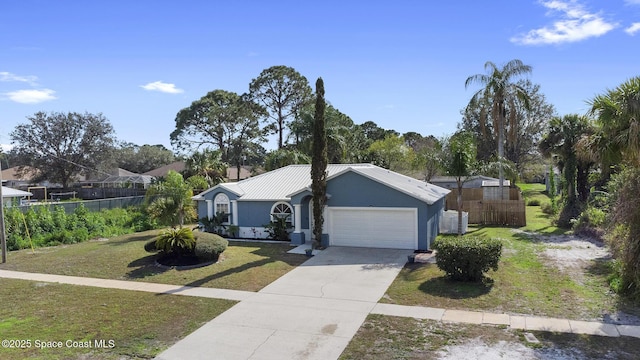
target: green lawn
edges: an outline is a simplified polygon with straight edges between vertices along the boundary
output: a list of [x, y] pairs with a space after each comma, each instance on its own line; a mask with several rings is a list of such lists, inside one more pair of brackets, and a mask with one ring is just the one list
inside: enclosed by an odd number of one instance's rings
[[155, 254], [147, 253], [143, 247], [145, 242], [157, 235], [159, 231], [149, 231], [140, 233], [125, 235], [102, 241], [91, 241], [83, 243], [45, 248], [37, 248], [34, 253], [28, 249], [8, 253], [7, 264], [0, 264], [0, 269], [53, 274], [151, 282], [169, 284], [221, 288], [251, 291], [258, 291], [303, 262], [307, 259], [304, 255], [286, 254], [291, 248], [288, 243], [279, 244], [265, 243], [230, 242], [228, 249], [222, 254], [219, 262], [209, 266], [187, 270], [164, 269], [154, 265]]
[[[230, 301], [77, 286], [4, 279], [0, 279], [0, 332], [2, 339], [30, 340], [30, 347], [26, 349], [0, 349], [0, 359], [16, 359], [31, 358], [50, 359], [89, 358], [93, 359], [152, 358], [160, 352], [230, 307], [236, 302]], [[288, 243], [277, 244], [267, 243], [231, 242], [218, 263], [196, 269], [182, 270], [160, 268], [154, 264], [155, 255], [146, 252], [142, 246], [157, 235], [158, 230], [140, 233], [125, 235], [102, 241], [93, 241], [77, 244], [10, 252], [7, 263], [0, 265], [0, 269], [78, 276], [255, 291], [259, 290], [306, 260], [306, 256], [286, 254], [291, 248]], [[66, 340], [95, 344], [94, 340], [113, 340], [113, 348], [104, 349], [67, 347]], [[63, 341], [64, 346], [59, 349], [36, 349], [36, 340], [51, 342]]]
[[[0, 347], [0, 359], [144, 359], [151, 358], [232, 306], [234, 301], [171, 295], [160, 295], [140, 292], [8, 279], [0, 279], [0, 298], [2, 302], [0, 309], [0, 340], [23, 340], [24, 349]], [[35, 347], [46, 342], [62, 342], [62, 348], [50, 349]], [[106, 348], [96, 348], [96, 341], [104, 340]], [[76, 345], [91, 343], [91, 348], [81, 348]]]
[[[527, 206], [527, 226], [520, 228], [483, 227], [471, 226], [468, 233], [502, 239], [503, 243], [503, 252], [498, 271], [491, 271], [487, 274], [489, 279], [483, 283], [461, 283], [448, 280], [443, 272], [434, 264], [407, 264], [390, 287], [381, 302], [455, 309], [484, 310], [493, 312], [592, 320], [601, 318], [603, 314], [615, 312], [621, 310], [635, 314], [640, 313], [639, 309], [625, 303], [610, 291], [606, 280], [609, 270], [602, 261], [594, 261], [579, 284], [568, 275], [559, 271], [555, 266], [545, 264], [539, 253], [545, 249], [545, 245], [534, 240], [529, 234], [533, 232], [545, 234], [561, 234], [565, 231], [553, 226], [548, 215], [542, 213], [540, 206]], [[549, 199], [542, 192], [545, 188], [540, 184], [526, 187], [525, 193], [530, 198], [539, 198], [545, 202]]]

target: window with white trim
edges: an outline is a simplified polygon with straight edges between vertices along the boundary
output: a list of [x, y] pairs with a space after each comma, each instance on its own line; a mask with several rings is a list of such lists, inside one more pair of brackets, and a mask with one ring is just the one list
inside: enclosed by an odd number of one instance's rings
[[228, 223], [229, 221], [230, 207], [230, 203], [229, 199], [227, 195], [223, 193], [220, 193], [215, 196], [214, 201], [214, 212], [216, 217], [220, 213], [226, 214], [223, 218], [223, 223]]
[[291, 223], [293, 219], [292, 218], [293, 211], [292, 206], [285, 202], [278, 202], [273, 205], [271, 212], [271, 220], [274, 221], [276, 217], [279, 218], [285, 218], [287, 223]]

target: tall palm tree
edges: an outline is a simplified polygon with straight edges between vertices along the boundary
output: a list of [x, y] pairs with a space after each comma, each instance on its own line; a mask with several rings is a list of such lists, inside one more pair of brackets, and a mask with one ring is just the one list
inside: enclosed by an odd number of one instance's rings
[[[558, 221], [559, 226], [567, 228], [570, 227], [570, 220], [577, 217], [579, 214], [578, 193], [577, 189], [585, 190], [585, 185], [586, 184], [578, 184], [578, 174], [588, 174], [590, 163], [579, 158], [576, 151], [579, 140], [584, 136], [590, 132], [590, 123], [587, 117], [572, 114], [561, 117], [555, 117], [551, 120], [549, 133], [544, 136], [539, 145], [539, 148], [543, 155], [547, 156], [556, 155], [561, 166], [561, 170], [564, 177], [564, 185], [566, 188], [564, 205]], [[581, 194], [580, 200], [585, 200], [588, 194]], [[588, 185], [586, 190], [588, 193]]]
[[[514, 81], [520, 76], [531, 73], [533, 67], [523, 64], [521, 60], [513, 59], [500, 68], [494, 63], [490, 61], [486, 62], [484, 67], [487, 72], [486, 74], [476, 74], [467, 78], [465, 82], [465, 89], [474, 84], [479, 84], [483, 87], [475, 92], [470, 101], [470, 104], [474, 104], [488, 101], [491, 107], [490, 115], [493, 121], [493, 127], [498, 133], [498, 161], [504, 160], [504, 146], [505, 136], [504, 132], [506, 125], [508, 108], [518, 99], [523, 103], [525, 108], [529, 108], [529, 104], [530, 98], [526, 90]], [[501, 196], [503, 196], [504, 172], [501, 165], [499, 172], [499, 185]], [[486, 115], [480, 122], [486, 121]]]

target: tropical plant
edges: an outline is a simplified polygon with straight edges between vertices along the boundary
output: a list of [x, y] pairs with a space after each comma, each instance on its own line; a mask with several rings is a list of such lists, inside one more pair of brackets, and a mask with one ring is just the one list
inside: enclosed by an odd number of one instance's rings
[[186, 219], [191, 219], [195, 218], [195, 213], [192, 200], [193, 192], [190, 186], [184, 180], [182, 175], [172, 170], [167, 173], [164, 181], [151, 185], [146, 195], [146, 201], [148, 205], [148, 211], [151, 216], [161, 221], [169, 223], [173, 227], [178, 226], [182, 227]]
[[[571, 220], [576, 218], [580, 215], [581, 207], [577, 192], [577, 185], [578, 173], [587, 173], [591, 163], [579, 159], [576, 153], [576, 146], [580, 138], [584, 136], [589, 131], [590, 127], [589, 119], [583, 116], [574, 115], [566, 115], [561, 118], [557, 117], [553, 118], [550, 124], [549, 133], [544, 136], [539, 146], [542, 153], [548, 157], [555, 155], [564, 177], [563, 206], [558, 219], [558, 226], [566, 228], [571, 227]], [[588, 190], [588, 186], [583, 184], [580, 188]], [[584, 194], [580, 198], [586, 198], [589, 194]]]
[[202, 152], [195, 152], [185, 161], [186, 169], [186, 174], [190, 176], [203, 176], [209, 186], [214, 186], [222, 182], [226, 176], [228, 164], [222, 160], [222, 151], [204, 149]]
[[[485, 122], [489, 116], [493, 121], [493, 127], [497, 134], [498, 159], [504, 159], [505, 129], [508, 125], [513, 129], [515, 124], [506, 122], [515, 118], [515, 111], [509, 112], [509, 109], [514, 109], [516, 101], [520, 101], [522, 105], [525, 109], [529, 109], [530, 97], [527, 91], [520, 85], [512, 81], [522, 75], [528, 74], [532, 71], [532, 67], [524, 64], [519, 59], [513, 59], [507, 63], [501, 68], [489, 61], [485, 63], [486, 74], [478, 74], [468, 77], [465, 82], [465, 88], [475, 83], [480, 84], [481, 88], [472, 96], [469, 106], [480, 103], [488, 104], [489, 114], [480, 117], [480, 122]], [[501, 195], [503, 194], [504, 174], [500, 169], [499, 180], [499, 186]]]
[[604, 181], [610, 176], [612, 168], [623, 162], [636, 166], [640, 166], [640, 76], [628, 80], [617, 87], [597, 96], [588, 102], [591, 106], [590, 113], [595, 116], [596, 130], [583, 140], [581, 154], [599, 163]]
[[[326, 104], [324, 115], [325, 128], [325, 132], [327, 140], [327, 155], [329, 163], [341, 163], [357, 161], [361, 151], [359, 147], [364, 139], [362, 132], [358, 132], [358, 128], [350, 118], [329, 104]], [[315, 120], [315, 108], [311, 103], [302, 109], [298, 118], [290, 123], [291, 137], [294, 142], [295, 149], [312, 157], [314, 118]]]
[[286, 166], [296, 164], [308, 164], [312, 161], [309, 156], [297, 150], [284, 148], [280, 149], [274, 150], [268, 153], [265, 158], [265, 170], [269, 171], [277, 169]]
[[290, 241], [289, 231], [290, 227], [288, 223], [286, 218], [278, 217], [274, 217], [274, 219], [268, 224], [264, 226], [269, 238], [271, 239], [283, 241]]
[[223, 235], [227, 229], [228, 225], [226, 225], [229, 214], [222, 212], [217, 212], [212, 218], [204, 217], [199, 219], [199, 221], [204, 227], [205, 231], [213, 233], [219, 235]]
[[196, 243], [196, 241], [193, 232], [190, 228], [183, 227], [185, 228], [171, 228], [160, 233], [156, 240], [156, 249], [170, 255], [181, 256], [192, 254]]

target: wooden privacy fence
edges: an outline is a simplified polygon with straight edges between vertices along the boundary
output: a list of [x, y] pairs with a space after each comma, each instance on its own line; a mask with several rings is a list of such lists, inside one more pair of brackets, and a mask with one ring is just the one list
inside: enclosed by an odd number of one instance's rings
[[[468, 219], [469, 224], [516, 226], [520, 227], [526, 225], [526, 205], [518, 188], [509, 188], [509, 200], [495, 200], [483, 199], [483, 189], [463, 189], [463, 211], [470, 213]], [[457, 189], [453, 189], [446, 199], [446, 208], [449, 210], [457, 210]]]

